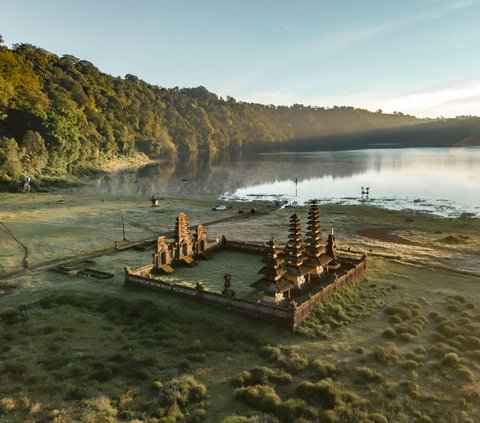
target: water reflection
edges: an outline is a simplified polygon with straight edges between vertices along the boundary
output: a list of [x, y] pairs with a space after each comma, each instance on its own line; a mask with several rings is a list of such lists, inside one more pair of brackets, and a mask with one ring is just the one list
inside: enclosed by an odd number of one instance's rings
[[[480, 214], [480, 148], [454, 149], [435, 148], [431, 149], [387, 149], [326, 152], [270, 153], [232, 159], [226, 156], [212, 162], [197, 160], [150, 165], [134, 172], [121, 172], [96, 178], [87, 187], [81, 188], [82, 192], [122, 195], [159, 195], [196, 198], [226, 195], [231, 197], [246, 198], [253, 196], [272, 196], [283, 195], [301, 202], [315, 197], [330, 201], [358, 201], [361, 194], [361, 187], [369, 186], [371, 201], [389, 203], [393, 208], [404, 207], [412, 202], [417, 208], [422, 205], [437, 208], [458, 212], [464, 210]], [[401, 205], [394, 205], [400, 201]]]

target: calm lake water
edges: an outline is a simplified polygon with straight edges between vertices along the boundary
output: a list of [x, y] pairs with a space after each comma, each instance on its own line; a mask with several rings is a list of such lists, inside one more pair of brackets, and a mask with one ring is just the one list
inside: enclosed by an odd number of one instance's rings
[[[315, 197], [326, 203], [357, 204], [366, 202], [373, 205], [394, 209], [414, 209], [447, 216], [457, 216], [464, 212], [480, 215], [480, 147], [461, 148], [382, 149], [326, 152], [307, 152], [257, 154], [247, 158], [209, 162], [187, 162], [150, 165], [135, 172], [122, 172], [95, 179], [80, 191], [117, 195], [169, 196], [198, 198], [213, 197], [224, 199], [269, 199], [282, 198], [300, 203]], [[369, 196], [362, 195], [362, 188], [369, 187]]]

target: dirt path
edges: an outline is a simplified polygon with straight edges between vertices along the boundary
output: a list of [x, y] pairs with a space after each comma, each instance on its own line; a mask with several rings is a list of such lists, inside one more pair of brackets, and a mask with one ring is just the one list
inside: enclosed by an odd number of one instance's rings
[[22, 266], [25, 270], [28, 266], [28, 253], [29, 255], [28, 249], [22, 242], [18, 240], [15, 236], [8, 228], [3, 222], [0, 222], [0, 225], [5, 232], [17, 243], [23, 248], [24, 252], [24, 254], [22, 260]]

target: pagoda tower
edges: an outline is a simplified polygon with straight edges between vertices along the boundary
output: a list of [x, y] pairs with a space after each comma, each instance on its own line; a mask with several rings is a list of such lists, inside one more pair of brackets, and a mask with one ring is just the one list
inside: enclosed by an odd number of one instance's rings
[[193, 256], [193, 244], [191, 235], [190, 228], [187, 216], [182, 212], [180, 212], [176, 220], [175, 229], [175, 260], [182, 260], [190, 264], [193, 260], [191, 257]]
[[307, 230], [306, 236], [307, 236], [305, 248], [307, 258], [304, 263], [310, 267], [311, 273], [319, 275], [323, 271], [323, 267], [326, 263], [325, 250], [321, 240], [321, 234], [320, 213], [317, 200], [312, 200], [308, 213]]
[[296, 286], [284, 277], [286, 271], [281, 267], [284, 262], [283, 258], [280, 257], [281, 251], [276, 241], [273, 239], [267, 243], [264, 260], [265, 266], [257, 273], [264, 274], [262, 278], [250, 285], [256, 289], [264, 292], [263, 301], [277, 303], [285, 299], [285, 292], [287, 292], [287, 296], [289, 296], [289, 291]]
[[330, 270], [336, 270], [340, 267], [340, 263], [338, 259], [337, 244], [335, 235], [333, 227], [332, 226], [331, 232], [328, 237], [328, 239], [326, 247], [326, 255], [330, 257], [332, 259], [327, 265], [327, 269]]
[[171, 266], [172, 259], [171, 256], [170, 246], [165, 236], [161, 236], [157, 238], [156, 250], [153, 255], [154, 259], [154, 269], [157, 271], [162, 271], [166, 273], [170, 273], [173, 272], [173, 268]]
[[300, 288], [305, 282], [305, 276], [310, 270], [308, 266], [304, 262], [306, 258], [304, 255], [304, 251], [302, 245], [300, 220], [296, 213], [290, 217], [289, 234], [288, 241], [284, 249], [285, 268], [287, 272], [286, 277], [290, 282], [294, 283], [296, 287]]
[[208, 244], [207, 233], [205, 228], [203, 224], [199, 224], [195, 232], [194, 239], [194, 249], [196, 254], [202, 254], [208, 248]]

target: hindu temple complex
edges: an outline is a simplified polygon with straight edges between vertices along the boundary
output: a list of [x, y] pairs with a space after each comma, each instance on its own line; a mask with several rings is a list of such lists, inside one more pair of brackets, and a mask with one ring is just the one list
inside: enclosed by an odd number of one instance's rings
[[[175, 223], [174, 238], [170, 241], [164, 236], [159, 236], [157, 240], [152, 264], [135, 270], [126, 267], [126, 285], [139, 286], [201, 299], [205, 302], [256, 317], [266, 317], [270, 320], [285, 324], [293, 329], [307, 317], [317, 304], [348, 284], [362, 279], [366, 268], [366, 257], [340, 257], [333, 227], [328, 235], [326, 243], [322, 243], [320, 211], [317, 201], [313, 200], [309, 208], [305, 236], [303, 236], [301, 221], [297, 214], [293, 214], [290, 218], [287, 243], [283, 246], [273, 239], [263, 244], [229, 240], [224, 236], [221, 240], [209, 241], [205, 227], [199, 224], [192, 233], [187, 216], [183, 213], [179, 214]], [[224, 276], [225, 284], [221, 292], [210, 291], [198, 282], [195, 288], [162, 280], [162, 275], [174, 272], [177, 266], [194, 266], [198, 259], [215, 259], [215, 254], [222, 250], [235, 250], [263, 256], [263, 265], [258, 272], [261, 277], [249, 285], [255, 292], [255, 300], [236, 297], [231, 280], [235, 276], [228, 273]]]

